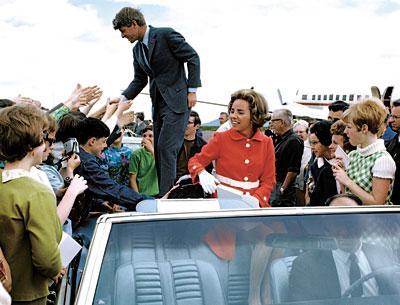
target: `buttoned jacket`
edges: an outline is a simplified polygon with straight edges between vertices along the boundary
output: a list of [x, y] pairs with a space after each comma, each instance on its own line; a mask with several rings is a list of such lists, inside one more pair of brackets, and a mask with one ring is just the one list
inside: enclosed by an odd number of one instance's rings
[[272, 139], [264, 135], [258, 130], [256, 132], [253, 137], [248, 139], [233, 129], [223, 132], [214, 134], [213, 138], [202, 148], [201, 152], [197, 154], [189, 160], [188, 167], [193, 180], [195, 181], [198, 174], [215, 159], [215, 169], [217, 174], [237, 181], [248, 182], [255, 182], [259, 181], [259, 186], [251, 189], [246, 189], [236, 188], [257, 198], [261, 207], [269, 207], [268, 201], [276, 180], [275, 177], [275, 157]]

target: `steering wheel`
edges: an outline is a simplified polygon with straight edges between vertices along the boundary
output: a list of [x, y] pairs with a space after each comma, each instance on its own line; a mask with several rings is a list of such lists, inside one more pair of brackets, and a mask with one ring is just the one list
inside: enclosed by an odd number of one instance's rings
[[344, 298], [349, 298], [354, 290], [361, 285], [366, 281], [379, 275], [384, 274], [396, 272], [400, 272], [400, 266], [392, 266], [388, 267], [382, 267], [375, 270], [363, 276], [358, 280], [351, 285], [342, 295], [341, 297]]

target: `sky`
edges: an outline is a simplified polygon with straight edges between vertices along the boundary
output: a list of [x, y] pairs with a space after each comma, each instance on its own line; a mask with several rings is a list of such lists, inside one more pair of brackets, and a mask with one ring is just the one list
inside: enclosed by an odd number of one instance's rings
[[[369, 92], [370, 85], [378, 85], [382, 91], [386, 86], [397, 84], [397, 77], [400, 64], [400, 42], [397, 38], [400, 25], [400, 0], [234, 0], [228, 1], [216, 0], [146, 0], [130, 1], [108, 0], [0, 0], [0, 98], [12, 98], [19, 94], [40, 100], [45, 106], [50, 107], [64, 101], [78, 82], [84, 86], [97, 84], [105, 91], [100, 103], [104, 103], [107, 97], [118, 96], [133, 78], [132, 45], [113, 29], [112, 21], [116, 13], [125, 5], [140, 8], [145, 15], [147, 23], [157, 27], [168, 26], [179, 31], [200, 55], [202, 87], [198, 91], [198, 100], [227, 104], [231, 93], [239, 89], [253, 87], [266, 96], [270, 106], [276, 107], [278, 102], [276, 91], [280, 88], [285, 100], [291, 102], [297, 92], [342, 92], [346, 91]], [[226, 108], [199, 104], [193, 109], [198, 111], [204, 123], [217, 117]], [[145, 112], [146, 118], [150, 117], [151, 105], [147, 95], [140, 95], [134, 102], [133, 110]]]

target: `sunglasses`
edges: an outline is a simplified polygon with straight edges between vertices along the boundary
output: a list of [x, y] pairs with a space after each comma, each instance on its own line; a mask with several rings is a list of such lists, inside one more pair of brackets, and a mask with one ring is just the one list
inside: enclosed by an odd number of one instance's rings
[[56, 139], [55, 138], [51, 138], [48, 133], [43, 133], [43, 140], [47, 142], [49, 145], [49, 146], [53, 145], [56, 141]]

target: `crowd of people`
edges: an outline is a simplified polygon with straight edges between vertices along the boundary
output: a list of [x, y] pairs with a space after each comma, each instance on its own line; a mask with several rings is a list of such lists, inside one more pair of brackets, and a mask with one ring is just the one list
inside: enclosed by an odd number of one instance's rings
[[[232, 93], [226, 112], [221, 112], [219, 118], [221, 126], [208, 142], [200, 135], [201, 120], [198, 113], [192, 110], [196, 103], [196, 88], [200, 86], [199, 56], [180, 34], [172, 29], [147, 26], [142, 14], [136, 9], [124, 8], [115, 17], [113, 24], [129, 42], [139, 41], [133, 48], [135, 77], [121, 96], [108, 99], [105, 105], [95, 110], [94, 106], [102, 97], [102, 90], [96, 86], [83, 87], [78, 84], [66, 101], [49, 110], [42, 108], [40, 101], [19, 96], [12, 100], [0, 99], [0, 158], [2, 165], [0, 180], [0, 275], [2, 285], [11, 293], [13, 301], [29, 304], [45, 304], [48, 291], [48, 279], [59, 280], [66, 272], [61, 264], [58, 246], [63, 230], [72, 234], [93, 214], [135, 210], [138, 203], [150, 198], [218, 197], [218, 186], [223, 185], [242, 191], [242, 201], [254, 208], [288, 206], [327, 206], [337, 194], [353, 194], [361, 205], [400, 204], [399, 158], [400, 102], [395, 100], [387, 110], [381, 101], [373, 98], [358, 101], [350, 105], [342, 101], [332, 102], [327, 120], [306, 120], [294, 118], [290, 110], [278, 109], [269, 114], [267, 100], [254, 89], [243, 89]], [[153, 111], [152, 124], [145, 120], [143, 114], [129, 111], [134, 99], [147, 84], [149, 78]], [[142, 137], [142, 147], [134, 150], [122, 144], [127, 129]], [[382, 136], [387, 128], [391, 128], [396, 136], [384, 140]], [[191, 185], [193, 192], [179, 192], [181, 185]], [[186, 78], [183, 62], [187, 64], [188, 74]], [[270, 125], [265, 131], [263, 127], [268, 120]]]

